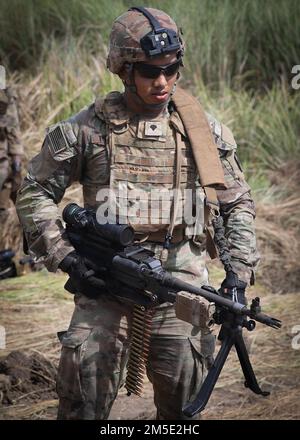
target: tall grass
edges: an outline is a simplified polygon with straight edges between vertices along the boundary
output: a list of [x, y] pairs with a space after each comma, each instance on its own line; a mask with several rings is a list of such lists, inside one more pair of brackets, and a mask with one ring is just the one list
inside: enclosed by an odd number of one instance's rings
[[286, 84], [276, 84], [266, 93], [262, 94], [256, 93], [254, 94], [244, 90], [235, 91], [227, 87], [222, 87], [222, 93], [214, 91], [204, 86], [203, 82], [197, 81], [194, 91], [209, 113], [213, 114], [218, 119], [229, 126], [232, 130], [237, 141], [239, 154], [247, 169], [248, 176], [253, 175], [257, 178], [267, 171], [280, 170], [287, 162], [300, 163], [300, 93], [290, 94]]
[[[171, 15], [183, 29], [187, 48], [185, 60], [189, 76], [197, 72], [204, 82], [219, 87], [220, 82], [235, 88], [242, 86], [253, 89], [269, 87], [280, 78], [289, 79], [292, 66], [299, 63], [299, 54], [300, 28], [299, 24], [300, 4], [299, 0], [191, 0], [187, 2], [183, 0], [149, 0], [146, 5], [163, 9]], [[132, 0], [87, 0], [83, 2], [79, 0], [0, 0], [0, 57], [14, 69], [21, 66], [32, 67], [37, 61], [42, 48], [51, 37], [60, 38], [70, 33], [77, 37], [84, 34], [86, 49], [90, 52], [98, 52], [100, 46], [107, 44], [109, 32], [113, 19], [132, 6]]]
[[[20, 72], [18, 80], [21, 100], [20, 107], [22, 127], [25, 144], [30, 143], [30, 152], [36, 151], [41, 141], [44, 129], [49, 125], [68, 117], [93, 101], [96, 96], [103, 96], [111, 90], [122, 90], [122, 84], [118, 77], [109, 73], [105, 66], [105, 60], [100, 47], [97, 53], [91, 54], [86, 51], [84, 39], [69, 36], [62, 40], [51, 39], [41, 49], [41, 54], [37, 63], [37, 74], [27, 71]], [[239, 154], [247, 169], [248, 177], [261, 175], [260, 184], [266, 177], [266, 171], [281, 169], [286, 162], [300, 160], [300, 93], [289, 94], [287, 86], [275, 84], [266, 94], [253, 93], [243, 90], [233, 90], [222, 85], [222, 93], [206, 87], [195, 75], [192, 79], [194, 95], [199, 97], [206, 110], [231, 128], [235, 135], [239, 147]], [[186, 87], [190, 78], [184, 68], [181, 84]], [[33, 144], [38, 146], [33, 148]]]
[[96, 96], [104, 96], [111, 90], [119, 90], [123, 87], [118, 77], [109, 73], [105, 66], [105, 58], [101, 55], [101, 50], [93, 55], [87, 52], [81, 38], [80, 40], [68, 35], [64, 40], [57, 40], [53, 37], [41, 49], [41, 54], [37, 63], [37, 74], [29, 70], [24, 70], [14, 75], [13, 80], [19, 99], [19, 110], [23, 143], [25, 144], [27, 159], [29, 159], [39, 151], [42, 143], [46, 127], [59, 121], [66, 119], [93, 101]]
[[0, 0], [0, 57], [10, 64], [12, 68], [29, 67], [35, 66], [42, 49], [52, 37], [58, 39], [70, 34], [80, 37], [84, 33], [86, 49], [97, 51], [99, 47], [99, 39], [107, 40], [111, 24], [116, 15], [122, 12], [124, 7], [121, 0], [110, 2], [106, 0], [87, 0], [83, 2], [79, 0]]
[[[217, 0], [200, 0], [202, 1], [177, 2], [180, 7], [176, 13], [185, 30], [185, 37], [187, 41], [187, 61], [191, 72], [198, 70], [206, 84], [212, 83], [216, 86], [223, 82], [228, 86], [238, 87], [242, 84], [248, 88], [256, 89], [271, 85], [281, 77], [288, 78], [290, 73], [291, 67], [299, 62], [299, 40], [300, 32], [298, 19], [300, 10], [300, 3], [293, 0], [242, 0], [225, 0], [221, 2]], [[172, 2], [168, 2], [172, 12]]]

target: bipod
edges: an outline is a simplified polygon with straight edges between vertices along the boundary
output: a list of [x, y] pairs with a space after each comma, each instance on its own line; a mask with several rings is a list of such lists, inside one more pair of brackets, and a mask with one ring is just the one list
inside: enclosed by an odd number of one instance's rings
[[271, 393], [264, 391], [262, 391], [258, 383], [250, 361], [249, 357], [242, 333], [242, 328], [245, 327], [251, 332], [255, 327], [255, 323], [252, 319], [248, 321], [246, 317], [237, 316], [227, 312], [225, 317], [222, 318], [223, 323], [219, 333], [218, 338], [221, 342], [221, 346], [213, 364], [210, 368], [206, 377], [194, 401], [186, 403], [182, 410], [185, 416], [191, 417], [204, 410], [213, 390], [232, 347], [234, 344], [245, 379], [244, 385], [255, 393], [265, 396], [269, 395]]

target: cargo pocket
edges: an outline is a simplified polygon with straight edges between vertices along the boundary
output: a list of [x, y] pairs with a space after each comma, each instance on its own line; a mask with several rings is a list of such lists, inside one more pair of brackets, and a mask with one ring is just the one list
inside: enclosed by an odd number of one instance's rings
[[189, 400], [192, 401], [197, 395], [205, 378], [206, 371], [205, 366], [203, 355], [201, 353], [201, 347], [199, 338], [193, 338], [189, 337], [192, 353], [194, 364], [193, 374], [192, 374], [189, 393]]
[[84, 396], [82, 391], [81, 368], [82, 363], [86, 350], [89, 336], [92, 330], [91, 328], [74, 327], [67, 332], [60, 332], [58, 336], [62, 345], [62, 349], [60, 361], [58, 369], [57, 384], [56, 389], [59, 397], [74, 401], [84, 401]]

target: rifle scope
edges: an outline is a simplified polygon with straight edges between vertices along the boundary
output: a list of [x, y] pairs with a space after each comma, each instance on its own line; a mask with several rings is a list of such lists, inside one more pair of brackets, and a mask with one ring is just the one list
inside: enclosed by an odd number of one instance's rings
[[125, 247], [131, 245], [134, 241], [134, 231], [132, 227], [128, 225], [110, 224], [109, 223], [103, 224], [98, 223], [96, 216], [96, 212], [92, 210], [82, 208], [75, 203], [67, 204], [63, 211], [62, 216], [68, 227], [71, 227], [78, 230], [79, 229], [95, 235], [95, 234], [108, 241]]

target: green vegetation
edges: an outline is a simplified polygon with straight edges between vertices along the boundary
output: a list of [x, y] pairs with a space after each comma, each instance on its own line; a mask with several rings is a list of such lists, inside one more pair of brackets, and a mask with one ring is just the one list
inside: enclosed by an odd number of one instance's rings
[[25, 67], [32, 68], [36, 63], [40, 55], [54, 38], [58, 40], [67, 36], [84, 37], [86, 49], [97, 51], [99, 46], [103, 46], [108, 36], [111, 23], [116, 16], [124, 10], [123, 1], [117, 0], [111, 2], [104, 0], [88, 0], [83, 2], [79, 0], [0, 0], [0, 27], [1, 55], [10, 62], [13, 68]]
[[67, 276], [63, 274], [58, 274], [54, 276], [44, 269], [42, 271], [29, 273], [24, 276], [7, 279], [0, 284], [0, 301], [4, 301], [8, 303], [20, 303], [29, 304], [44, 303], [42, 304], [59, 300], [71, 300], [72, 296], [64, 290], [63, 286], [67, 279]]
[[233, 131], [239, 147], [239, 154], [250, 178], [253, 174], [257, 176], [259, 171], [263, 172], [267, 170], [278, 170], [289, 160], [296, 161], [300, 159], [300, 129], [299, 125], [300, 109], [300, 93], [290, 94], [286, 84], [275, 84], [267, 93], [261, 94], [257, 93], [253, 94], [241, 89], [236, 91], [224, 86], [222, 93], [211, 90], [200, 81], [193, 87], [207, 111], [228, 125]]
[[[299, 93], [291, 93], [290, 83], [292, 66], [299, 63], [300, 28], [297, 23], [300, 12], [300, 3], [296, 0], [191, 0], [187, 3], [182, 0], [164, 0], [162, 9], [171, 14], [183, 29], [186, 46], [185, 66], [182, 85], [194, 90], [210, 111], [233, 129], [239, 144], [242, 160], [250, 165], [250, 174], [254, 167], [278, 169], [286, 160], [298, 158], [300, 153], [299, 142]], [[111, 22], [131, 5], [131, 1], [87, 0], [83, 2], [76, 0], [0, 0], [0, 57], [2, 64], [8, 65], [12, 72], [16, 69], [33, 76], [41, 73], [48, 95], [47, 104], [43, 111], [47, 109], [46, 125], [69, 116], [91, 101], [96, 94], [104, 94], [111, 89], [121, 89], [121, 83], [105, 69], [105, 57]], [[151, 0], [146, 5], [161, 8], [162, 4], [157, 0]]]
[[[191, 0], [187, 2], [183, 0], [148, 0], [147, 6], [162, 8], [172, 16], [183, 29], [186, 42], [186, 64], [190, 76], [201, 75], [205, 82], [217, 86], [221, 83], [236, 87], [241, 84], [252, 89], [263, 88], [283, 78], [289, 78], [292, 65], [299, 63], [299, 50], [300, 30], [298, 19], [300, 12], [300, 3], [296, 0]], [[0, 0], [0, 27], [1, 55], [6, 57], [14, 68], [21, 66], [30, 67], [36, 63], [38, 57], [51, 38], [59, 39], [71, 35], [84, 39], [86, 49], [91, 53], [97, 53], [99, 49], [104, 50], [112, 21], [129, 7], [133, 5], [129, 0], [115, 0], [111, 2], [106, 0], [38, 0]]]

